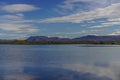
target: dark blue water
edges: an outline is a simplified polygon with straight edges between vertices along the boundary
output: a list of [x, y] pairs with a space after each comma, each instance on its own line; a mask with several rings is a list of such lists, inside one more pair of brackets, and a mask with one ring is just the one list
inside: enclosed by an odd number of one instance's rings
[[0, 80], [120, 80], [120, 55], [120, 46], [118, 45], [0, 45]]

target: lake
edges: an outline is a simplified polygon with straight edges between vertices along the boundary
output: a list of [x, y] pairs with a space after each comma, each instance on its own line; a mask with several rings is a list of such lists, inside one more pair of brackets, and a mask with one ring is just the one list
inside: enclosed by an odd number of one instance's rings
[[0, 80], [120, 80], [120, 46], [118, 45], [0, 45]]

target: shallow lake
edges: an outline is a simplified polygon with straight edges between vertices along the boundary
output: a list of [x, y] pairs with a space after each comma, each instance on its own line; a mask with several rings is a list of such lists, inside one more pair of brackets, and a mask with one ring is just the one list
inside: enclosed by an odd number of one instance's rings
[[0, 45], [0, 80], [120, 80], [120, 46], [118, 45]]

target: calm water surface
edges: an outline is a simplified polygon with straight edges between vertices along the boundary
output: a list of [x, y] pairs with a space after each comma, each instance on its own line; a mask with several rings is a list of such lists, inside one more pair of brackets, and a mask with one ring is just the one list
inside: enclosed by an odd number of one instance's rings
[[120, 46], [118, 45], [0, 45], [0, 80], [120, 80]]

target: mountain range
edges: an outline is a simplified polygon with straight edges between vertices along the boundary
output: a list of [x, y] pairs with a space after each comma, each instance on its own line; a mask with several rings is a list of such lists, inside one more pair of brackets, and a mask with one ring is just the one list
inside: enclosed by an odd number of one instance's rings
[[72, 38], [72, 39], [70, 38], [66, 38], [54, 37], [40, 36], [32, 36], [26, 39], [26, 41], [33, 42], [41, 42], [42, 41], [43, 42], [48, 41], [57, 42], [61, 42], [74, 41], [120, 41], [120, 35], [114, 35], [102, 36], [90, 35], [86, 35], [88, 36], [84, 36], [76, 38]]

